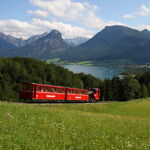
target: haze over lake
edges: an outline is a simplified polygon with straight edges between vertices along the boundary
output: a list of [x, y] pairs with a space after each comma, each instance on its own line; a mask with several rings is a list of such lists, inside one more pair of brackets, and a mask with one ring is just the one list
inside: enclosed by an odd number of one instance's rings
[[125, 71], [123, 68], [119, 68], [104, 66], [91, 66], [75, 65], [63, 65], [63, 67], [64, 67], [75, 73], [79, 73], [82, 72], [86, 74], [90, 74], [101, 79], [109, 78], [110, 79], [115, 75], [116, 75]]

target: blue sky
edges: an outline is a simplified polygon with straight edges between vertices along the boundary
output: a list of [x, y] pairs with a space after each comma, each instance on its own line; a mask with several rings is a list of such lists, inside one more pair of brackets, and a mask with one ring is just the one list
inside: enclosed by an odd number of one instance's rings
[[118, 0], [1, 0], [0, 5], [0, 31], [6, 34], [10, 34], [17, 37], [27, 38], [32, 35], [39, 34], [46, 32], [50, 32], [53, 28], [58, 30], [63, 33], [63, 37], [68, 38], [79, 36], [91, 37], [92, 36], [101, 30], [106, 26], [111, 25], [123, 25], [140, 30], [147, 28], [146, 29], [150, 30], [150, 0], [128, 0], [124, 1]]

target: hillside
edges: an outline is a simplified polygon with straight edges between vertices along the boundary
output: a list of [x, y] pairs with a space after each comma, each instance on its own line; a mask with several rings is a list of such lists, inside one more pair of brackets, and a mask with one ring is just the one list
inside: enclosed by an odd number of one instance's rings
[[4, 150], [12, 149], [19, 150], [21, 149], [26, 150], [31, 149], [42, 150], [40, 149], [48, 150], [52, 149], [53, 150], [65, 150], [67, 149], [72, 150], [76, 149], [83, 150], [91, 149], [104, 150], [128, 150], [132, 149], [137, 150], [147, 150], [150, 148], [149, 145], [150, 129], [149, 131], [150, 121], [150, 99], [140, 99], [140, 100], [133, 102], [120, 103], [116, 102], [112, 103], [86, 104], [50, 104], [52, 105], [44, 104], [23, 104], [0, 102], [0, 115], [1, 113], [0, 122], [0, 148]]
[[19, 101], [18, 97], [18, 93], [21, 87], [21, 82], [27, 82], [40, 83], [52, 85], [57, 85], [69, 87], [83, 88], [94, 87], [99, 87], [101, 82], [99, 78], [98, 80], [97, 78], [90, 75], [81, 74], [75, 74], [72, 72], [60, 66], [53, 64], [49, 64], [43, 61], [38, 60], [30, 58], [0, 58], [0, 100], [7, 101], [9, 98], [9, 101]]
[[69, 49], [62, 57], [62, 59], [72, 61], [78, 61], [85, 60], [103, 62], [109, 63], [126, 64], [137, 64], [150, 63], [150, 36], [148, 35], [148, 31], [143, 31], [143, 32], [123, 26], [109, 26], [104, 28], [101, 32], [97, 33], [93, 38], [82, 44], [76, 47]]

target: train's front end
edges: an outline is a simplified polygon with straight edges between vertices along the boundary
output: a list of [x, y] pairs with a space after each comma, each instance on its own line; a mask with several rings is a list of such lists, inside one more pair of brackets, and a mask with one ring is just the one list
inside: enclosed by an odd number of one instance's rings
[[92, 88], [94, 89], [90, 89], [89, 92], [89, 101], [92, 102], [100, 101], [101, 97], [101, 90], [96, 88]]

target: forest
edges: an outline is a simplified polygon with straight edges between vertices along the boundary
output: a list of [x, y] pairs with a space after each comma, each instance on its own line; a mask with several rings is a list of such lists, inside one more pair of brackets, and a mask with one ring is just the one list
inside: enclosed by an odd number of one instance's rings
[[149, 97], [150, 95], [150, 72], [146, 72], [138, 74], [134, 76], [129, 74], [125, 75], [122, 79], [116, 76], [112, 79], [101, 80], [89, 74], [88, 75], [83, 73], [76, 74], [58, 65], [54, 64], [50, 64], [44, 61], [39, 60], [31, 58], [13, 57], [15, 58], [5, 58], [1, 57], [0, 60], [0, 101], [9, 101], [18, 102], [19, 100], [18, 93], [21, 88], [21, 82], [29, 82], [47, 84], [52, 85], [56, 85], [68, 87], [82, 88], [86, 89], [93, 88], [98, 88], [102, 89], [102, 93], [101, 100], [104, 101], [126, 101], [140, 98]]

